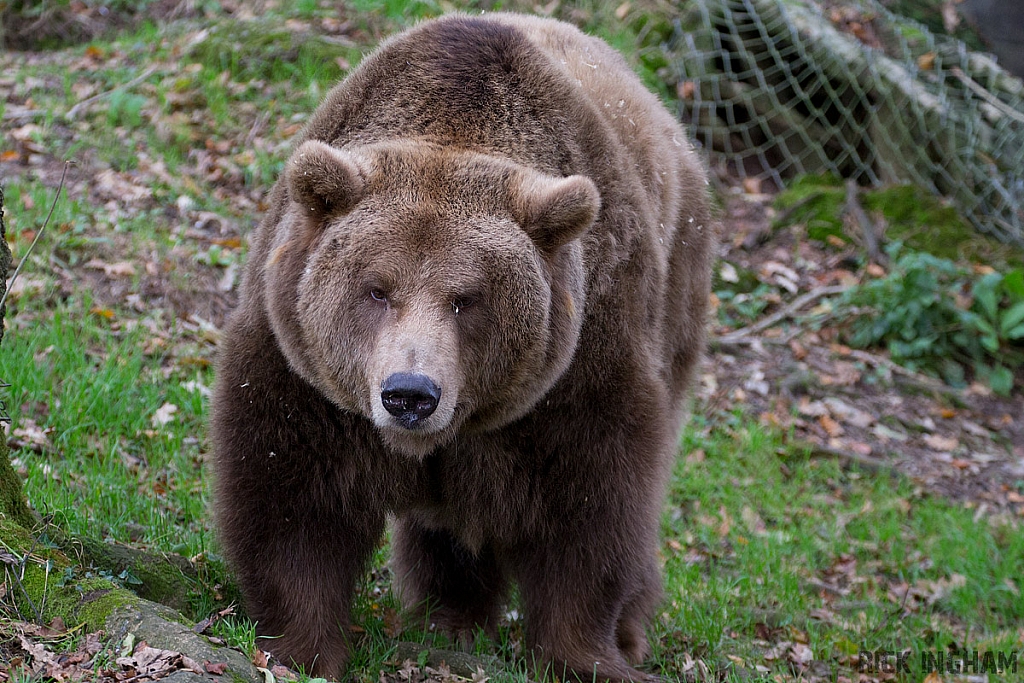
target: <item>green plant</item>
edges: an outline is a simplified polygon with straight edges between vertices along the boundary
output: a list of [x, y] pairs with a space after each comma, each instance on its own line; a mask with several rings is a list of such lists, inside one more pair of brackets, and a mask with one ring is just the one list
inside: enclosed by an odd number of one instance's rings
[[957, 263], [922, 252], [904, 251], [900, 243], [894, 243], [889, 251], [894, 262], [891, 271], [884, 277], [869, 281], [849, 290], [839, 302], [854, 314], [849, 324], [847, 341], [857, 347], [885, 346], [894, 360], [910, 367], [937, 373], [952, 384], [964, 384], [967, 368], [999, 393], [1008, 394], [1014, 383], [1013, 369], [1024, 357], [1024, 269], [1015, 269], [1005, 273], [992, 272], [979, 277]]

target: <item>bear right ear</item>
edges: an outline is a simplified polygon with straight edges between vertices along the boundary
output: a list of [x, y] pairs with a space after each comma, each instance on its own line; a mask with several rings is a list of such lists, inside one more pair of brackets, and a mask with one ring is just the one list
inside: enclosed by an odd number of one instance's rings
[[363, 196], [364, 188], [363, 175], [353, 155], [317, 140], [309, 140], [300, 145], [292, 155], [287, 165], [287, 177], [289, 190], [292, 200], [302, 206], [305, 214], [317, 219], [345, 213], [353, 208]]

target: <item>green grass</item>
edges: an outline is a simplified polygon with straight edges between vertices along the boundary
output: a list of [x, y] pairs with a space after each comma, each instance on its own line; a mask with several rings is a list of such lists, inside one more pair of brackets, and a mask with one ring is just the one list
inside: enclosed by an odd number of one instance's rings
[[[207, 406], [196, 387], [212, 383], [210, 370], [177, 369], [165, 357], [145, 353], [155, 337], [142, 325], [119, 324], [119, 312], [88, 313], [93, 306], [86, 295], [81, 294], [57, 305], [45, 322], [9, 330], [0, 362], [0, 375], [12, 385], [7, 394], [15, 430], [31, 421], [46, 432], [47, 442], [40, 453], [22, 449], [16, 456], [27, 473], [26, 491], [33, 506], [73, 532], [193, 555], [206, 549], [210, 541], [206, 520], [207, 500], [201, 437]], [[168, 424], [154, 423], [154, 417], [165, 403], [177, 407]], [[12, 318], [26, 317], [25, 311], [14, 309]], [[103, 316], [113, 314], [113, 322]]]
[[[973, 650], [1019, 650], [1024, 607], [1017, 583], [1024, 574], [1024, 538], [1009, 520], [974, 519], [974, 512], [922, 494], [905, 480], [844, 470], [834, 461], [807, 459], [785, 447], [785, 439], [739, 418], [732, 426], [691, 427], [684, 437], [684, 450], [702, 449], [704, 460], [678, 464], [663, 532], [666, 539], [666, 591], [669, 601], [658, 627], [664, 656], [676, 656], [677, 634], [694, 650], [707, 652], [710, 660], [728, 666], [730, 656], [755, 663], [766, 647], [754, 643], [766, 633], [779, 633], [778, 640], [790, 640], [802, 633], [817, 659], [835, 664], [860, 648], [923, 651], [946, 650], [950, 644], [967, 642]], [[820, 588], [835, 567], [845, 567], [851, 582], [842, 596]], [[810, 618], [824, 609], [841, 624]], [[965, 584], [942, 595], [943, 581], [958, 586], [962, 576]], [[904, 605], [897, 601], [909, 586], [916, 590]]]

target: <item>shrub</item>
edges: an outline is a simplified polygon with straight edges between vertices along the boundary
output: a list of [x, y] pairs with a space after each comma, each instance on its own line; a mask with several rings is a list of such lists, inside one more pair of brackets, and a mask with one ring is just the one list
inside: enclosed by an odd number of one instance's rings
[[889, 249], [894, 264], [887, 275], [852, 288], [843, 295], [839, 304], [851, 313], [845, 341], [854, 347], [884, 346], [894, 360], [911, 368], [939, 374], [950, 384], [963, 385], [968, 371], [1000, 393], [1009, 393], [1014, 384], [1014, 368], [1019, 368], [1024, 360], [1024, 269], [1018, 268], [1005, 273], [985, 272], [981, 275], [952, 261], [921, 252], [904, 251], [898, 242]]

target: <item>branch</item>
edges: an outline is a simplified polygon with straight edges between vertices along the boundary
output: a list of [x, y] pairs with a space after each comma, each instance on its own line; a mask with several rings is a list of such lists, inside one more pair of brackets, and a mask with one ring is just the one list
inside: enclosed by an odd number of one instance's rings
[[832, 285], [817, 288], [798, 297], [783, 308], [752, 325], [719, 337], [710, 341], [711, 346], [728, 345], [739, 345], [749, 343], [752, 337], [785, 319], [792, 316], [802, 308], [824, 297], [842, 293], [848, 288], [843, 285]]
[[1003, 114], [1019, 122], [1024, 123], [1024, 115], [1010, 107], [968, 76], [963, 70], [958, 67], [951, 67], [950, 72], [974, 93], [983, 98], [987, 102]]
[[120, 90], [127, 89], [145, 80], [158, 69], [154, 66], [147, 69], [142, 73], [133, 79], [125, 83], [118, 85], [110, 90], [97, 94], [82, 101], [73, 106], [65, 115], [65, 119], [69, 121], [73, 120], [81, 110], [95, 102], [107, 97]]
[[0, 301], [0, 309], [1, 311], [12, 289], [14, 284], [33, 249], [46, 229], [53, 214], [61, 192], [64, 186], [67, 170], [72, 161], [66, 159], [55, 197], [43, 225], [35, 236], [24, 256], [19, 261], [19, 263]]

